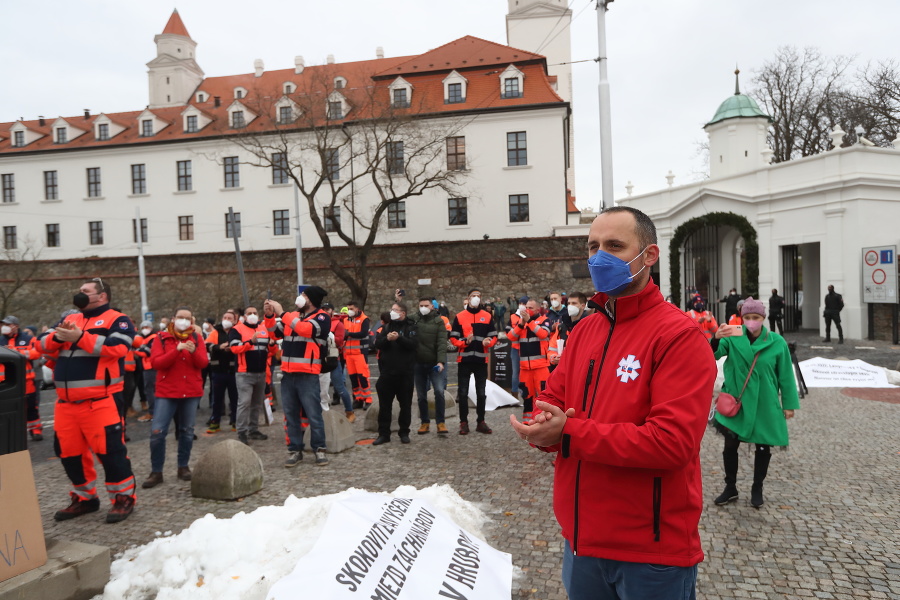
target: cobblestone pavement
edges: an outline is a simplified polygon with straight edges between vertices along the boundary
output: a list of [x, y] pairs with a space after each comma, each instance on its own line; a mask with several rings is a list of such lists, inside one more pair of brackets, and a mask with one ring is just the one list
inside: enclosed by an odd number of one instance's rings
[[[739, 481], [740, 501], [718, 508], [710, 500], [721, 491], [721, 438], [709, 430], [702, 445], [706, 507], [700, 524], [706, 559], [700, 566], [698, 592], [699, 598], [900, 598], [900, 438], [896, 435], [900, 417], [900, 390], [886, 390], [880, 397], [884, 402], [855, 398], [837, 389], [813, 389], [790, 424], [792, 446], [785, 452], [775, 452], [766, 485], [766, 504], [758, 511], [748, 504], [752, 466], [748, 452], [742, 449]], [[361, 445], [331, 458], [331, 465], [317, 469], [308, 457], [294, 470], [281, 466], [286, 454], [280, 425], [261, 429], [271, 437], [252, 446], [265, 464], [265, 484], [261, 492], [233, 503], [192, 499], [189, 484], [175, 480], [175, 441], [170, 435], [164, 484], [150, 490], [138, 490], [138, 507], [130, 519], [117, 525], [106, 525], [105, 510], [63, 523], [53, 522], [52, 514], [67, 503], [68, 481], [48, 441], [30, 446], [46, 535], [110, 546], [114, 552], [153, 540], [157, 532], [177, 532], [208, 512], [224, 518], [262, 506], [282, 504], [288, 495], [313, 496], [355, 488], [388, 492], [403, 484], [421, 487], [447, 482], [465, 499], [479, 505], [493, 521], [484, 528], [488, 543], [512, 555], [514, 565], [521, 571], [514, 581], [513, 597], [555, 600], [566, 598], [560, 579], [562, 540], [551, 509], [552, 457], [528, 447], [516, 437], [507, 423], [511, 408], [487, 413], [494, 435], [473, 433], [466, 437], [455, 434], [456, 418], [447, 421], [452, 433], [446, 438], [412, 433], [412, 444]], [[129, 420], [130, 454], [139, 484], [149, 472], [149, 425]], [[854, 349], [875, 343], [849, 341], [834, 354], [869, 360], [876, 354], [893, 369], [900, 352], [883, 342], [876, 351]], [[198, 426], [199, 438], [194, 446], [194, 460], [220, 439], [237, 438], [232, 432], [207, 435]], [[816, 355], [817, 336], [806, 335], [797, 341], [800, 360]], [[374, 438], [359, 417], [354, 425], [358, 439]], [[43, 392], [44, 415], [49, 414], [51, 392]], [[209, 414], [204, 405], [196, 419], [201, 426]]]

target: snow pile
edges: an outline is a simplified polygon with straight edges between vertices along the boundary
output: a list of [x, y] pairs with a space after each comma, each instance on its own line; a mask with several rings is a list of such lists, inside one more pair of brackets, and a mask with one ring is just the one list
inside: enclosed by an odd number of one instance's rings
[[[231, 598], [264, 600], [270, 587], [277, 581], [292, 572], [298, 560], [312, 549], [321, 532], [332, 504], [362, 490], [349, 489], [337, 494], [299, 499], [292, 495], [280, 506], [266, 506], [249, 513], [240, 513], [229, 519], [219, 519], [208, 513], [177, 535], [157, 539], [145, 545], [127, 550], [111, 566], [111, 578], [102, 595], [94, 599], [112, 600], [175, 599], [207, 600]], [[482, 527], [488, 518], [475, 505], [464, 500], [448, 485], [436, 485], [421, 490], [408, 486], [401, 486], [386, 496], [425, 499], [443, 511], [459, 525], [483, 539]]]

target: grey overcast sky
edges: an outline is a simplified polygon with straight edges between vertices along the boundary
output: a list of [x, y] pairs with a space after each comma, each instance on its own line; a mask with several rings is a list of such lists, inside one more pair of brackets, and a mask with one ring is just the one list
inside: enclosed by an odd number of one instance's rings
[[[177, 4], [112, 0], [45, 0], [41, 2], [3, 2], [3, 31], [0, 35], [0, 122], [38, 117], [77, 116], [86, 108], [94, 113], [139, 110], [147, 104], [146, 62], [155, 57], [154, 35], [160, 33], [175, 7], [198, 46], [196, 58], [208, 77], [252, 72], [254, 59], [263, 58], [267, 70], [292, 68], [294, 55], [304, 55], [307, 65], [324, 63], [330, 53], [340, 62], [374, 58], [376, 46], [383, 46], [387, 56], [415, 55], [468, 34], [505, 44], [506, 0], [393, 0], [382, 2], [355, 0], [270, 0], [258, 3], [230, 0], [178, 0]], [[817, 46], [825, 55], [856, 55], [858, 64], [897, 57], [900, 52], [900, 0], [791, 0], [754, 2], [727, 0], [615, 0], [607, 14], [608, 49], [612, 104], [615, 197], [624, 197], [626, 181], [633, 181], [636, 194], [664, 188], [666, 171], [673, 170], [676, 186], [699, 179], [704, 168], [696, 144], [706, 138], [701, 127], [733, 91], [735, 63], [740, 65], [743, 83], [782, 45]], [[576, 194], [579, 208], [600, 206], [599, 139], [596, 62], [574, 64], [576, 147]], [[571, 28], [573, 62], [597, 57], [597, 20], [594, 0], [569, 0], [574, 20]]]

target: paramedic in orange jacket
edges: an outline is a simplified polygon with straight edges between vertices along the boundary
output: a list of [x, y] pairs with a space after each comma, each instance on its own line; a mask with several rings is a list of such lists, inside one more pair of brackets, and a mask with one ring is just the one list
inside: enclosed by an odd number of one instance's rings
[[707, 340], [711, 339], [718, 328], [718, 324], [715, 318], [707, 308], [706, 304], [702, 297], [698, 295], [693, 298], [691, 310], [686, 311], [689, 316], [697, 323]]
[[476, 431], [490, 435], [492, 431], [485, 421], [486, 391], [488, 352], [497, 342], [497, 335], [491, 314], [481, 309], [481, 291], [476, 288], [468, 293], [466, 309], [455, 316], [450, 335], [450, 341], [458, 350], [457, 360], [458, 364], [458, 406], [460, 422], [459, 435], [469, 434], [468, 415], [468, 393], [470, 376], [474, 375], [476, 388], [476, 412], [477, 420]]
[[57, 512], [55, 518], [58, 522], [99, 510], [100, 504], [94, 481], [86, 477], [82, 458], [89, 448], [100, 459], [105, 471], [106, 488], [113, 505], [106, 518], [108, 523], [122, 521], [132, 513], [135, 502], [135, 482], [123, 437], [122, 425], [112, 391], [123, 379], [119, 364], [130, 349], [134, 336], [133, 324], [126, 316], [110, 308], [111, 289], [98, 278], [83, 284], [72, 301], [82, 313], [69, 316], [41, 340], [42, 352], [57, 355], [54, 376], [58, 400], [55, 410], [55, 451], [74, 487], [70, 506]]
[[248, 445], [250, 440], [265, 440], [269, 437], [258, 430], [259, 415], [266, 409], [264, 403], [269, 356], [274, 352], [274, 340], [267, 328], [261, 321], [258, 310], [251, 306], [244, 310], [244, 321], [231, 328], [229, 335], [230, 350], [236, 356], [237, 362], [236, 384], [238, 392], [238, 399], [236, 420], [239, 440]]
[[[25, 357], [26, 371], [26, 383], [25, 396], [27, 411], [27, 431], [33, 441], [43, 441], [42, 426], [39, 413], [40, 396], [34, 382], [35, 377], [32, 361], [41, 358], [40, 349], [36, 345], [36, 339], [28, 329], [20, 329], [19, 320], [16, 316], [8, 315], [0, 323], [0, 346], [5, 346], [20, 353]], [[0, 381], [4, 380], [1, 372], [0, 374]]]
[[346, 333], [343, 350], [343, 354], [347, 370], [351, 383], [354, 401], [353, 408], [368, 408], [372, 402], [372, 398], [369, 380], [370, 374], [368, 363], [368, 354], [371, 324], [369, 318], [362, 310], [357, 301], [350, 301], [347, 306], [347, 318], [345, 322]]
[[518, 312], [519, 319], [507, 334], [510, 341], [519, 342], [520, 380], [526, 387], [524, 402], [523, 422], [530, 423], [533, 417], [533, 400], [544, 390], [549, 373], [548, 346], [550, 335], [550, 327], [547, 316], [540, 315], [539, 306], [536, 300], [532, 299], [526, 303], [525, 309]]

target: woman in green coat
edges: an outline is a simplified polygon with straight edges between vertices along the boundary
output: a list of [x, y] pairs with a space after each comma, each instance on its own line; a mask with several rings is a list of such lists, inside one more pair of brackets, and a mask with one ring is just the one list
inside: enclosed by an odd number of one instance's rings
[[[741, 398], [741, 408], [733, 418], [715, 413], [715, 427], [725, 438], [723, 457], [726, 488], [713, 502], [722, 506], [737, 499], [738, 448], [741, 442], [756, 444], [753, 484], [751, 490], [751, 505], [758, 509], [763, 503], [763, 482], [766, 476], [771, 456], [771, 446], [788, 446], [787, 420], [793, 417], [794, 410], [799, 409], [799, 400], [789, 348], [782, 336], [768, 330], [763, 324], [766, 313], [763, 303], [750, 297], [745, 300], [741, 309], [744, 326], [721, 325], [711, 340], [716, 359], [726, 356], [723, 391]], [[758, 358], [749, 380], [747, 376], [757, 352]], [[746, 380], [746, 389], [741, 393]]]

